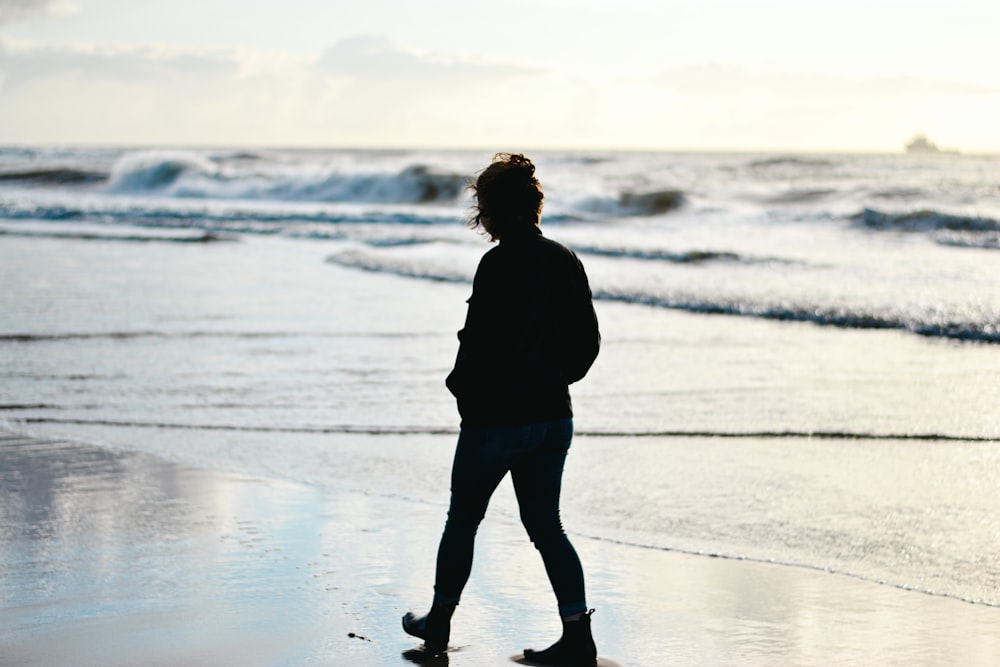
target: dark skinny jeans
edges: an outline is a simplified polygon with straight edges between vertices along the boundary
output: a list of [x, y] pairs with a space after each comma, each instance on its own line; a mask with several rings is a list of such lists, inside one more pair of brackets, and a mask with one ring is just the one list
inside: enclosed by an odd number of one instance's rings
[[563, 530], [559, 514], [559, 504], [563, 467], [573, 434], [573, 421], [567, 418], [547, 422], [509, 427], [481, 429], [461, 429], [452, 470], [450, 507], [437, 558], [434, 602], [440, 604], [457, 604], [471, 571], [475, 535], [487, 509], [490, 498], [504, 476], [510, 470], [524, 528], [541, 555], [562, 617], [587, 611], [582, 568], [577, 553]]

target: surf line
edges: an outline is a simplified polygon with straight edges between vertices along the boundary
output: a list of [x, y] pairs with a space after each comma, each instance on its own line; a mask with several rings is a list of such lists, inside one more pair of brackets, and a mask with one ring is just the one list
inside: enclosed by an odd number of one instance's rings
[[792, 561], [785, 561], [762, 557], [706, 551], [668, 546], [658, 546], [592, 534], [576, 533], [590, 540], [622, 546], [724, 560], [741, 561], [772, 566], [795, 568], [851, 578], [865, 582], [930, 596], [950, 599], [965, 603], [997, 608], [1000, 604], [994, 601], [977, 598], [972, 598], [951, 593], [935, 591], [904, 583], [894, 583], [885, 579], [860, 574], [830, 566], [819, 565]]
[[161, 331], [138, 330], [132, 331], [46, 333], [16, 333], [0, 334], [0, 343], [22, 343], [57, 342], [79, 340], [101, 340], [166, 339], [227, 338], [243, 339], [286, 338], [381, 338], [385, 339], [404, 338], [437, 337], [446, 334], [428, 331], [420, 332], [385, 332], [345, 331], [341, 332], [319, 331], [312, 332], [306, 331], [295, 332], [285, 331], [177, 331], [173, 332]]
[[[1000, 437], [927, 433], [873, 433], [842, 431], [797, 431], [793, 430], [727, 431], [687, 430], [631, 431], [584, 430], [574, 432], [578, 436], [597, 438], [654, 438], [659, 437], [749, 439], [759, 438], [780, 439], [871, 440], [886, 441], [936, 441], [1000, 443]], [[73, 424], [149, 428], [221, 431], [322, 434], [399, 435], [456, 435], [460, 432], [456, 427], [341, 425], [295, 427], [287, 426], [177, 423], [163, 422], [42, 417], [25, 417], [14, 420], [25, 423]]]

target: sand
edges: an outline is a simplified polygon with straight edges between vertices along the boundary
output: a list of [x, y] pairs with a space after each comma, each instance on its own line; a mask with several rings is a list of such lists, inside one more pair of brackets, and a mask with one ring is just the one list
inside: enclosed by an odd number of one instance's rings
[[[410, 665], [407, 654], [420, 644], [400, 631], [399, 616], [429, 603], [434, 552], [443, 519], [442, 507], [391, 496], [342, 491], [177, 464], [149, 455], [0, 432], [0, 665]], [[988, 665], [1000, 654], [1000, 609], [907, 591], [814, 570], [645, 549], [573, 535], [586, 569], [596, 638], [601, 654], [621, 665]], [[481, 529], [472, 579], [454, 622], [451, 652], [433, 664], [470, 665], [506, 664], [526, 646], [544, 647], [558, 636], [558, 619], [539, 559], [517, 523], [490, 515]]]

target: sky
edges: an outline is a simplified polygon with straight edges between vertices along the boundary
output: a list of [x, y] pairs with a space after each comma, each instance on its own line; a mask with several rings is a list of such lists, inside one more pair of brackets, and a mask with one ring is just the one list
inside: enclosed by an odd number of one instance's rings
[[529, 148], [673, 150], [899, 151], [914, 134], [925, 133], [939, 145], [969, 152], [1000, 152], [1000, 1], [991, 0], [462, 0], [0, 0], [0, 145], [49, 144], [354, 147]]

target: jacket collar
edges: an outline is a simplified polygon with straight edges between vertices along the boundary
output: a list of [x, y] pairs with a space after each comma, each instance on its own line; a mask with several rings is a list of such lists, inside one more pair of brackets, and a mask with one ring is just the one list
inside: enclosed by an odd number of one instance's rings
[[509, 232], [500, 238], [500, 245], [515, 245], [527, 242], [542, 236], [542, 231], [538, 225], [534, 225], [529, 228], [522, 228], [513, 233]]

